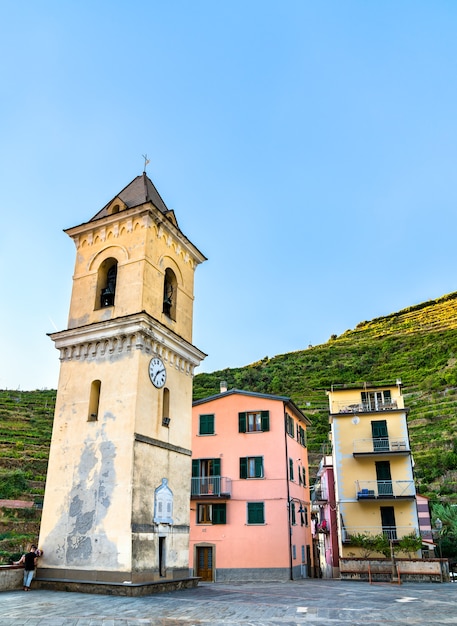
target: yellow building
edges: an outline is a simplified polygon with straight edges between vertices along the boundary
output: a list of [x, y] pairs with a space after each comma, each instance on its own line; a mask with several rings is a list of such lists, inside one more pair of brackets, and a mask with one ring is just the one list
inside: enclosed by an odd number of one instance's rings
[[328, 392], [330, 411], [331, 434], [333, 446], [333, 465], [335, 481], [335, 500], [337, 508], [339, 551], [340, 557], [355, 555], [362, 556], [359, 548], [355, 547], [353, 537], [360, 534], [375, 535], [382, 534], [394, 543], [406, 535], [419, 535], [419, 529], [412, 461], [407, 424], [407, 415], [402, 394], [401, 380], [395, 384], [382, 386], [363, 385], [363, 387], [335, 386]]
[[191, 344], [195, 269], [206, 257], [182, 234], [173, 211], [169, 211], [146, 173], [136, 178], [88, 222], [64, 231], [75, 241], [76, 258], [67, 330], [50, 335], [60, 353], [61, 363], [39, 545], [44, 549], [39, 577], [129, 584], [188, 577], [189, 508], [191, 469], [192, 373], [205, 355]]

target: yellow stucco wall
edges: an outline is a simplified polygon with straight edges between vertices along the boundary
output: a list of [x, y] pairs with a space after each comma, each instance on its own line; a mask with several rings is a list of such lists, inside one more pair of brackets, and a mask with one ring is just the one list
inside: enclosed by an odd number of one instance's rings
[[[392, 507], [394, 511], [396, 529], [398, 538], [418, 531], [418, 519], [415, 499], [407, 497], [364, 499], [358, 498], [358, 492], [363, 487], [371, 489], [378, 495], [376, 462], [386, 461], [389, 465], [394, 494], [401, 494], [403, 489], [408, 494], [415, 494], [406, 413], [400, 385], [388, 385], [383, 387], [370, 387], [354, 389], [335, 389], [328, 393], [329, 398], [336, 494], [340, 532], [340, 554], [344, 556], [355, 554], [360, 555], [360, 550], [350, 545], [345, 545], [342, 540], [346, 531], [358, 534], [366, 533], [375, 535], [383, 532], [381, 513], [381, 507]], [[388, 405], [381, 403], [378, 410], [368, 410], [362, 403], [362, 392], [373, 392], [390, 390], [392, 403]], [[374, 452], [372, 422], [386, 421], [388, 442], [386, 450]]]

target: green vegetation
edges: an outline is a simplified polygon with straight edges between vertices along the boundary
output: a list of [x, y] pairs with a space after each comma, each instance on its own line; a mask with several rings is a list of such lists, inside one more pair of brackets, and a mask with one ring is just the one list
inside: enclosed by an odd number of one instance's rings
[[[454, 561], [457, 559], [457, 506], [451, 504], [440, 502], [434, 502], [432, 505], [432, 524], [435, 541], [438, 545], [438, 550], [441, 555]], [[437, 530], [437, 520], [441, 520], [442, 528]]]
[[[406, 405], [411, 409], [408, 418], [411, 443], [414, 456], [416, 484], [419, 492], [431, 498], [435, 517], [443, 519], [442, 546], [455, 540], [457, 532], [450, 532], [444, 514], [435, 512], [435, 506], [457, 504], [457, 292], [363, 323], [339, 336], [332, 335], [326, 344], [261, 360], [248, 366], [195, 375], [194, 381], [194, 400], [219, 393], [221, 380], [226, 381], [229, 387], [290, 397], [311, 420], [313, 426], [308, 429], [308, 447], [312, 469], [317, 466], [323, 447], [328, 444], [328, 404], [325, 391], [336, 383], [391, 383], [402, 378]], [[0, 499], [33, 501], [39, 506], [44, 488], [56, 391], [11, 391], [0, 391]], [[36, 520], [27, 508], [2, 508], [0, 512], [0, 537], [7, 533], [0, 541], [0, 554], [25, 551], [28, 542], [37, 540], [40, 509], [35, 507]]]
[[[41, 511], [39, 507], [44, 490], [55, 400], [55, 391], [0, 391], [0, 500], [14, 500], [13, 504], [0, 503], [0, 562], [7, 562], [11, 559], [17, 560], [27, 549], [29, 544], [38, 540]], [[36, 504], [32, 507], [25, 506], [22, 501]]]
[[351, 545], [360, 548], [362, 557], [366, 559], [375, 554], [381, 554], [386, 558], [390, 558], [392, 550], [397, 555], [406, 554], [409, 558], [413, 558], [417, 551], [421, 549], [422, 545], [422, 539], [414, 534], [408, 535], [403, 537], [397, 542], [391, 544], [387, 536], [382, 533], [376, 535], [372, 535], [365, 533], [351, 535]]

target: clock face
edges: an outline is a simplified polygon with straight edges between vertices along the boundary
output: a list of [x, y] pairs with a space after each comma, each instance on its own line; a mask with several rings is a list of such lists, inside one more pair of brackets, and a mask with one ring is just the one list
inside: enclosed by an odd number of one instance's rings
[[149, 375], [150, 379], [154, 386], [158, 388], [162, 388], [166, 381], [166, 370], [164, 365], [161, 359], [157, 357], [151, 359], [149, 366]]

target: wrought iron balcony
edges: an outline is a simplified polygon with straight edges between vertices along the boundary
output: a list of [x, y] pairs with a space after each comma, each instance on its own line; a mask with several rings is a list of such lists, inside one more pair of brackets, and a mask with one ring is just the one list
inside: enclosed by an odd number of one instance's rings
[[409, 454], [410, 452], [409, 444], [407, 438], [389, 437], [378, 437], [376, 438], [362, 439], [354, 440], [353, 445], [353, 455], [376, 455], [389, 453], [402, 454]]
[[410, 480], [376, 480], [372, 481], [356, 481], [356, 496], [359, 501], [363, 500], [382, 499], [414, 499], [416, 495], [414, 481]]
[[201, 498], [199, 497], [212, 498], [231, 498], [231, 478], [219, 476], [211, 476], [209, 477], [191, 477], [191, 498]]
[[348, 544], [352, 542], [352, 537], [359, 535], [371, 536], [373, 537], [382, 534], [388, 539], [392, 541], [398, 541], [404, 537], [413, 535], [417, 537], [420, 537], [419, 529], [411, 526], [389, 526], [357, 527], [345, 526], [342, 530], [342, 542]]

